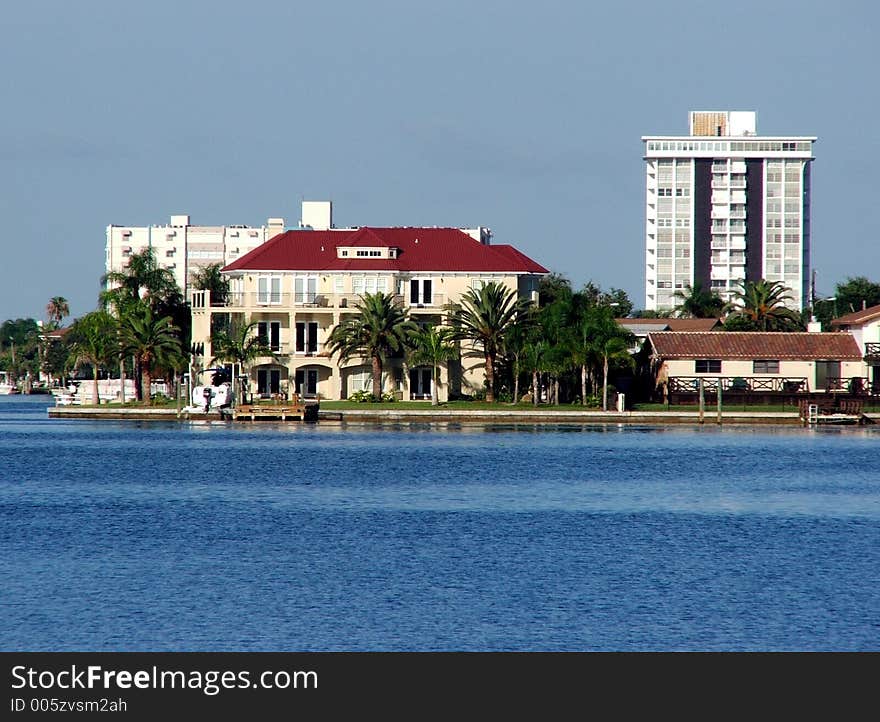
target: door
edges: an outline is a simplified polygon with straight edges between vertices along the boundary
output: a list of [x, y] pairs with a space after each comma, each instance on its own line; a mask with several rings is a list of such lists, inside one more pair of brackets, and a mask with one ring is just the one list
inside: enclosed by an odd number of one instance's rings
[[315, 303], [317, 292], [317, 277], [296, 277], [294, 281], [295, 299], [295, 303], [300, 304], [311, 304]]
[[412, 279], [410, 282], [410, 301], [411, 305], [421, 306], [432, 305], [433, 301], [432, 288], [432, 279]]
[[258, 394], [262, 397], [280, 393], [280, 389], [281, 373], [279, 369], [258, 369], [257, 374], [257, 387]]
[[840, 389], [840, 361], [816, 361], [815, 365], [816, 371], [816, 383], [815, 387], [816, 391]]
[[432, 390], [432, 369], [428, 367], [423, 367], [410, 370], [410, 395], [412, 399], [420, 399], [431, 398]]
[[318, 369], [300, 369], [296, 371], [295, 380], [296, 393], [303, 397], [313, 397], [317, 396], [318, 375]]
[[281, 348], [280, 339], [280, 321], [273, 321], [269, 322], [258, 322], [258, 334], [273, 352], [280, 352]]
[[296, 322], [296, 352], [301, 354], [314, 355], [317, 351], [318, 326], [317, 322]]

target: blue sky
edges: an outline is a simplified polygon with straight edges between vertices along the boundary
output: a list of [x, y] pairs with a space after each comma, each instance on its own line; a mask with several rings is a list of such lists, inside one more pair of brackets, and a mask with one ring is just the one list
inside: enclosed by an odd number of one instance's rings
[[556, 0], [533, 4], [473, 0], [438, 3], [253, 0], [247, 3], [152, 0], [146, 3], [66, 1], [15, 3], [3, 8], [0, 209], [4, 231], [0, 269], [0, 319], [43, 316], [50, 296], [66, 296], [75, 317], [95, 308], [104, 261], [105, 227], [110, 223], [137, 225], [165, 223], [172, 214], [189, 213], [194, 224], [261, 224], [274, 215], [296, 224], [302, 199], [333, 200], [336, 225], [489, 225], [497, 242], [510, 243], [579, 286], [588, 280], [629, 291], [638, 309], [644, 302], [644, 176], [641, 135], [686, 133], [688, 110], [756, 110], [759, 134], [818, 135], [813, 172], [813, 259], [820, 294], [830, 294], [836, 282], [857, 274], [880, 281], [880, 246], [872, 212], [878, 205], [870, 168], [880, 154], [877, 132], [880, 5], [873, 2], [753, 1], [719, 4], [687, 1], [594, 3]]

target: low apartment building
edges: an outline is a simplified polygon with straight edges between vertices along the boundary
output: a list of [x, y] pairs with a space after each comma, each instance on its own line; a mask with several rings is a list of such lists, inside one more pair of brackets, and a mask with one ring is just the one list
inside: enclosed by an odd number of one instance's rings
[[[222, 306], [215, 303], [207, 291], [191, 291], [192, 337], [197, 354], [193, 363], [204, 368], [212, 361], [211, 332], [213, 314], [228, 314], [240, 323], [257, 322], [257, 331], [267, 339], [275, 357], [259, 358], [247, 372], [251, 388], [259, 395], [296, 393], [306, 398], [345, 399], [357, 391], [371, 388], [370, 359], [352, 359], [345, 363], [331, 353], [327, 344], [330, 332], [347, 314], [356, 313], [355, 305], [364, 293], [387, 292], [409, 311], [411, 318], [421, 324], [442, 324], [446, 316], [445, 305], [457, 302], [467, 290], [494, 280], [537, 302], [539, 279], [549, 271], [511, 246], [490, 244], [490, 234], [483, 229], [422, 227], [362, 228], [351, 229], [299, 230], [282, 233], [222, 269], [230, 282], [230, 294]], [[460, 359], [443, 367], [439, 391], [440, 399], [475, 393], [483, 388], [483, 360], [463, 347]], [[390, 359], [384, 370], [383, 391], [391, 391], [406, 399], [429, 399], [432, 393], [431, 368], [408, 368], [402, 358]]]

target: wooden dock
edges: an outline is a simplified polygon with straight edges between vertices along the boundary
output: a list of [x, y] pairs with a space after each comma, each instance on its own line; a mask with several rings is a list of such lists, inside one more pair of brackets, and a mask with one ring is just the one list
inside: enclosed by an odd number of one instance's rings
[[875, 423], [872, 419], [863, 413], [864, 401], [860, 399], [840, 399], [832, 403], [820, 403], [815, 400], [801, 399], [799, 406], [799, 415], [805, 425], [834, 424], [857, 424], [862, 425]]
[[296, 398], [289, 402], [280, 402], [276, 401], [270, 404], [242, 404], [235, 408], [232, 413], [233, 420], [242, 421], [274, 420], [286, 421], [290, 420], [309, 421], [317, 421], [319, 407], [318, 403], [306, 403]]

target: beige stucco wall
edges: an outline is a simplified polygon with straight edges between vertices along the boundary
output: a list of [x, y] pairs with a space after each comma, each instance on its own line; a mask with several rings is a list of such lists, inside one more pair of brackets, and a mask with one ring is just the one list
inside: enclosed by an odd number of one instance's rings
[[[211, 308], [206, 292], [191, 294], [193, 343], [204, 343], [205, 354], [200, 362], [206, 367], [213, 356], [210, 344], [211, 313], [236, 313], [244, 321], [278, 321], [280, 326], [280, 341], [282, 352], [277, 359], [258, 359], [250, 373], [252, 388], [256, 389], [257, 369], [262, 364], [285, 367], [291, 390], [297, 369], [319, 368], [318, 391], [320, 398], [335, 400], [351, 395], [350, 376], [369, 366], [369, 359], [349, 359], [340, 370], [339, 358], [329, 356], [326, 345], [330, 332], [347, 315], [355, 312], [354, 305], [360, 297], [354, 293], [355, 277], [384, 279], [384, 291], [396, 294], [415, 321], [442, 323], [445, 316], [444, 308], [447, 303], [456, 303], [475, 282], [497, 281], [527, 297], [536, 299], [538, 277], [499, 274], [437, 273], [300, 273], [286, 272], [229, 274], [233, 290], [229, 306]], [[472, 394], [484, 389], [484, 359], [472, 357], [469, 345], [463, 342], [461, 372], [450, 379], [448, 368], [441, 369], [440, 401], [447, 400], [451, 386], [459, 393]], [[409, 372], [400, 359], [390, 359], [383, 375], [384, 391], [401, 391], [404, 399], [409, 399]], [[295, 353], [296, 323], [318, 323], [318, 354], [311, 356]], [[261, 304], [258, 292], [260, 276], [280, 278], [280, 295], [273, 304]], [[431, 279], [432, 297], [429, 303], [411, 304], [410, 279]], [[296, 277], [316, 278], [314, 303], [299, 303], [295, 293]]]

